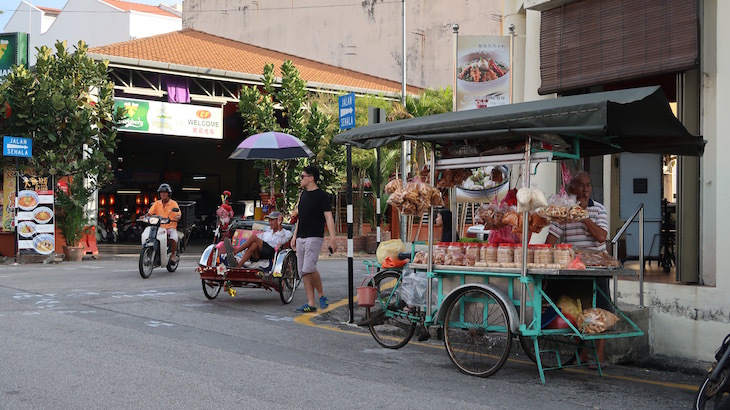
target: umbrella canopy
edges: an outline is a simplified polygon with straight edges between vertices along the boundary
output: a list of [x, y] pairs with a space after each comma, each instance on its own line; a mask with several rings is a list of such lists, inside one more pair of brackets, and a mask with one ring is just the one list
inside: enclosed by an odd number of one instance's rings
[[252, 160], [261, 159], [282, 160], [298, 158], [310, 158], [315, 154], [300, 140], [296, 137], [289, 134], [278, 132], [267, 132], [253, 135], [251, 135], [239, 144], [235, 151], [229, 157], [229, 159], [237, 159]]

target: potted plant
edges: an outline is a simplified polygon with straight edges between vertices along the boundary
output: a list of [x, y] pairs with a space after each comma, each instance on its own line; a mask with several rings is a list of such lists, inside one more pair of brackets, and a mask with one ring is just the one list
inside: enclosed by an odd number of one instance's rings
[[63, 247], [66, 260], [77, 261], [82, 260], [84, 253], [84, 247], [80, 244], [81, 240], [89, 229], [87, 216], [85, 211], [85, 207], [93, 192], [84, 186], [82, 177], [78, 177], [72, 179], [67, 192], [59, 188], [56, 189], [56, 223], [67, 244]]

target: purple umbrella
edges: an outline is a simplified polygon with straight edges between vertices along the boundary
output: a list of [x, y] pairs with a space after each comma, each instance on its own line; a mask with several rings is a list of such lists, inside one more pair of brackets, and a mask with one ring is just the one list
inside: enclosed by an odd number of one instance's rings
[[248, 160], [263, 159], [282, 160], [298, 158], [310, 158], [315, 154], [298, 138], [288, 134], [279, 132], [265, 132], [247, 137], [228, 158], [231, 159], [241, 159]]

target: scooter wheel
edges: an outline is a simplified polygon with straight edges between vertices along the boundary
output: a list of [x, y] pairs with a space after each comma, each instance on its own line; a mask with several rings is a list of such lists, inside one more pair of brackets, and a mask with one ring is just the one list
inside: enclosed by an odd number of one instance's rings
[[139, 270], [141, 277], [146, 279], [150, 276], [154, 267], [154, 259], [155, 253], [154, 248], [150, 247], [145, 247], [140, 254], [139, 261]]

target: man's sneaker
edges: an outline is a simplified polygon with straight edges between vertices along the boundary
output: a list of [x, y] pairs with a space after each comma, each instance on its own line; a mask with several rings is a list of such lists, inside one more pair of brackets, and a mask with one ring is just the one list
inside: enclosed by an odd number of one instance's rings
[[302, 307], [295, 309], [295, 311], [305, 313], [316, 312], [317, 308], [315, 307], [309, 306], [308, 304], [304, 304]]
[[321, 309], [325, 309], [329, 306], [327, 297], [325, 296], [321, 296], [319, 299]]
[[227, 258], [226, 261], [229, 267], [234, 267], [236, 266], [236, 262], [234, 249], [231, 242], [229, 238], [225, 238], [224, 241], [224, 246], [226, 250], [227, 254]]

